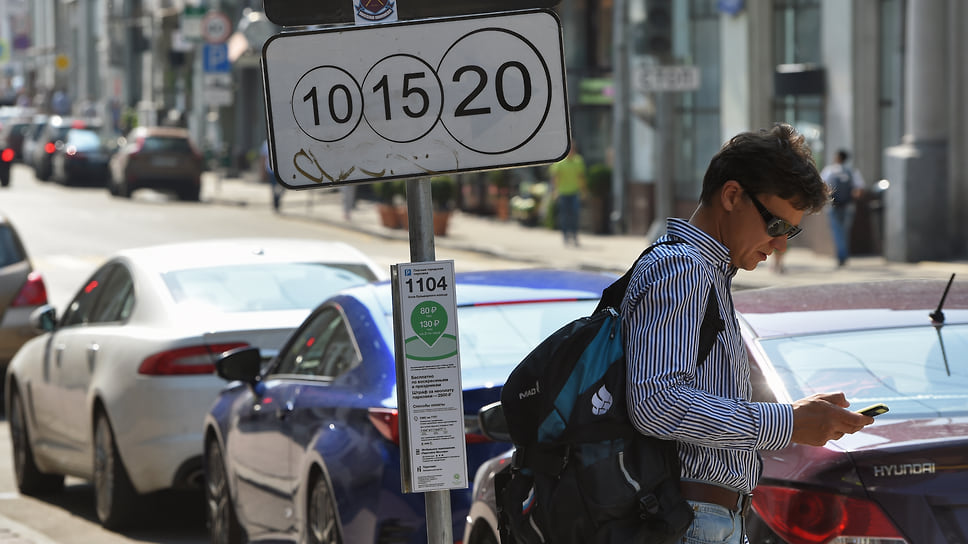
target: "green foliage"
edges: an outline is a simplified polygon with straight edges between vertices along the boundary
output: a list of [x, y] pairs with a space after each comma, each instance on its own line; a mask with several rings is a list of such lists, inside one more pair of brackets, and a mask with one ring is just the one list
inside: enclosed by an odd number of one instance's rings
[[511, 176], [509, 171], [504, 169], [497, 170], [492, 170], [487, 173], [487, 182], [499, 188], [507, 188], [510, 186]]
[[454, 178], [448, 175], [435, 176], [430, 179], [431, 191], [431, 198], [435, 209], [443, 211], [452, 209], [455, 205], [457, 189], [457, 184]]
[[398, 200], [406, 198], [406, 180], [392, 180], [380, 182], [374, 184], [374, 191], [382, 203], [387, 204], [393, 204]]

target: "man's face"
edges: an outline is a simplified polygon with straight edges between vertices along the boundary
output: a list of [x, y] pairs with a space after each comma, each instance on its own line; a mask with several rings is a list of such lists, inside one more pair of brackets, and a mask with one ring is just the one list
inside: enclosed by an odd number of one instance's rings
[[[742, 191], [735, 200], [731, 216], [731, 226], [729, 230], [729, 238], [725, 243], [730, 250], [731, 264], [741, 269], [752, 270], [776, 250], [786, 251], [788, 238], [786, 234], [773, 237], [768, 234], [766, 221], [748, 194]], [[793, 225], [799, 225], [803, 218], [804, 211], [798, 210], [788, 201], [771, 194], [753, 195], [770, 214], [786, 221]]]

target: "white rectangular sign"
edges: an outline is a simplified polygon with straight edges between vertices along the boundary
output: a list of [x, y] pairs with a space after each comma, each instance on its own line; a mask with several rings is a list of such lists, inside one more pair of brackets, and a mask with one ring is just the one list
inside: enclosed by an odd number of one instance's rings
[[700, 85], [700, 69], [696, 66], [668, 65], [664, 66], [640, 64], [635, 65], [633, 75], [634, 87], [641, 92], [670, 92], [693, 91], [698, 89]]
[[454, 269], [454, 261], [432, 261], [395, 265], [395, 275], [401, 303], [394, 306], [403, 344], [402, 357], [398, 357], [398, 364], [403, 363], [402, 374], [398, 368], [398, 387], [402, 386], [406, 398], [401, 404], [401, 433], [406, 435], [407, 453], [401, 456], [404, 492], [422, 492], [464, 488], [468, 486], [462, 389], [459, 354]]
[[347, 182], [364, 182], [553, 162], [567, 155], [570, 134], [560, 22], [552, 10], [534, 10], [505, 14], [496, 14], [284, 33], [271, 37], [263, 47], [263, 71], [274, 170], [283, 184], [293, 189]]

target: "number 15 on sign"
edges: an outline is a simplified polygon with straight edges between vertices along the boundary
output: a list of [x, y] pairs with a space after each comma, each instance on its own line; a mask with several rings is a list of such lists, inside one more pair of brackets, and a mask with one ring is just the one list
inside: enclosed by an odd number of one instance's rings
[[570, 136], [560, 26], [552, 11], [536, 10], [506, 15], [494, 15], [282, 34], [270, 39], [262, 53], [275, 170], [285, 185], [298, 188], [336, 183], [409, 177], [552, 162], [566, 155]]

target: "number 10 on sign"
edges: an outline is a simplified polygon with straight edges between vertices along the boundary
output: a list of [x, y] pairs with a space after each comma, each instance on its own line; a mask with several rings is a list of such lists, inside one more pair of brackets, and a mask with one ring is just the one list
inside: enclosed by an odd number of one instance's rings
[[277, 35], [264, 48], [264, 69], [275, 170], [284, 184], [296, 188], [346, 181], [368, 181], [550, 162], [560, 159], [568, 150], [569, 127], [560, 28], [554, 13], [540, 10], [521, 13], [337, 29]]

